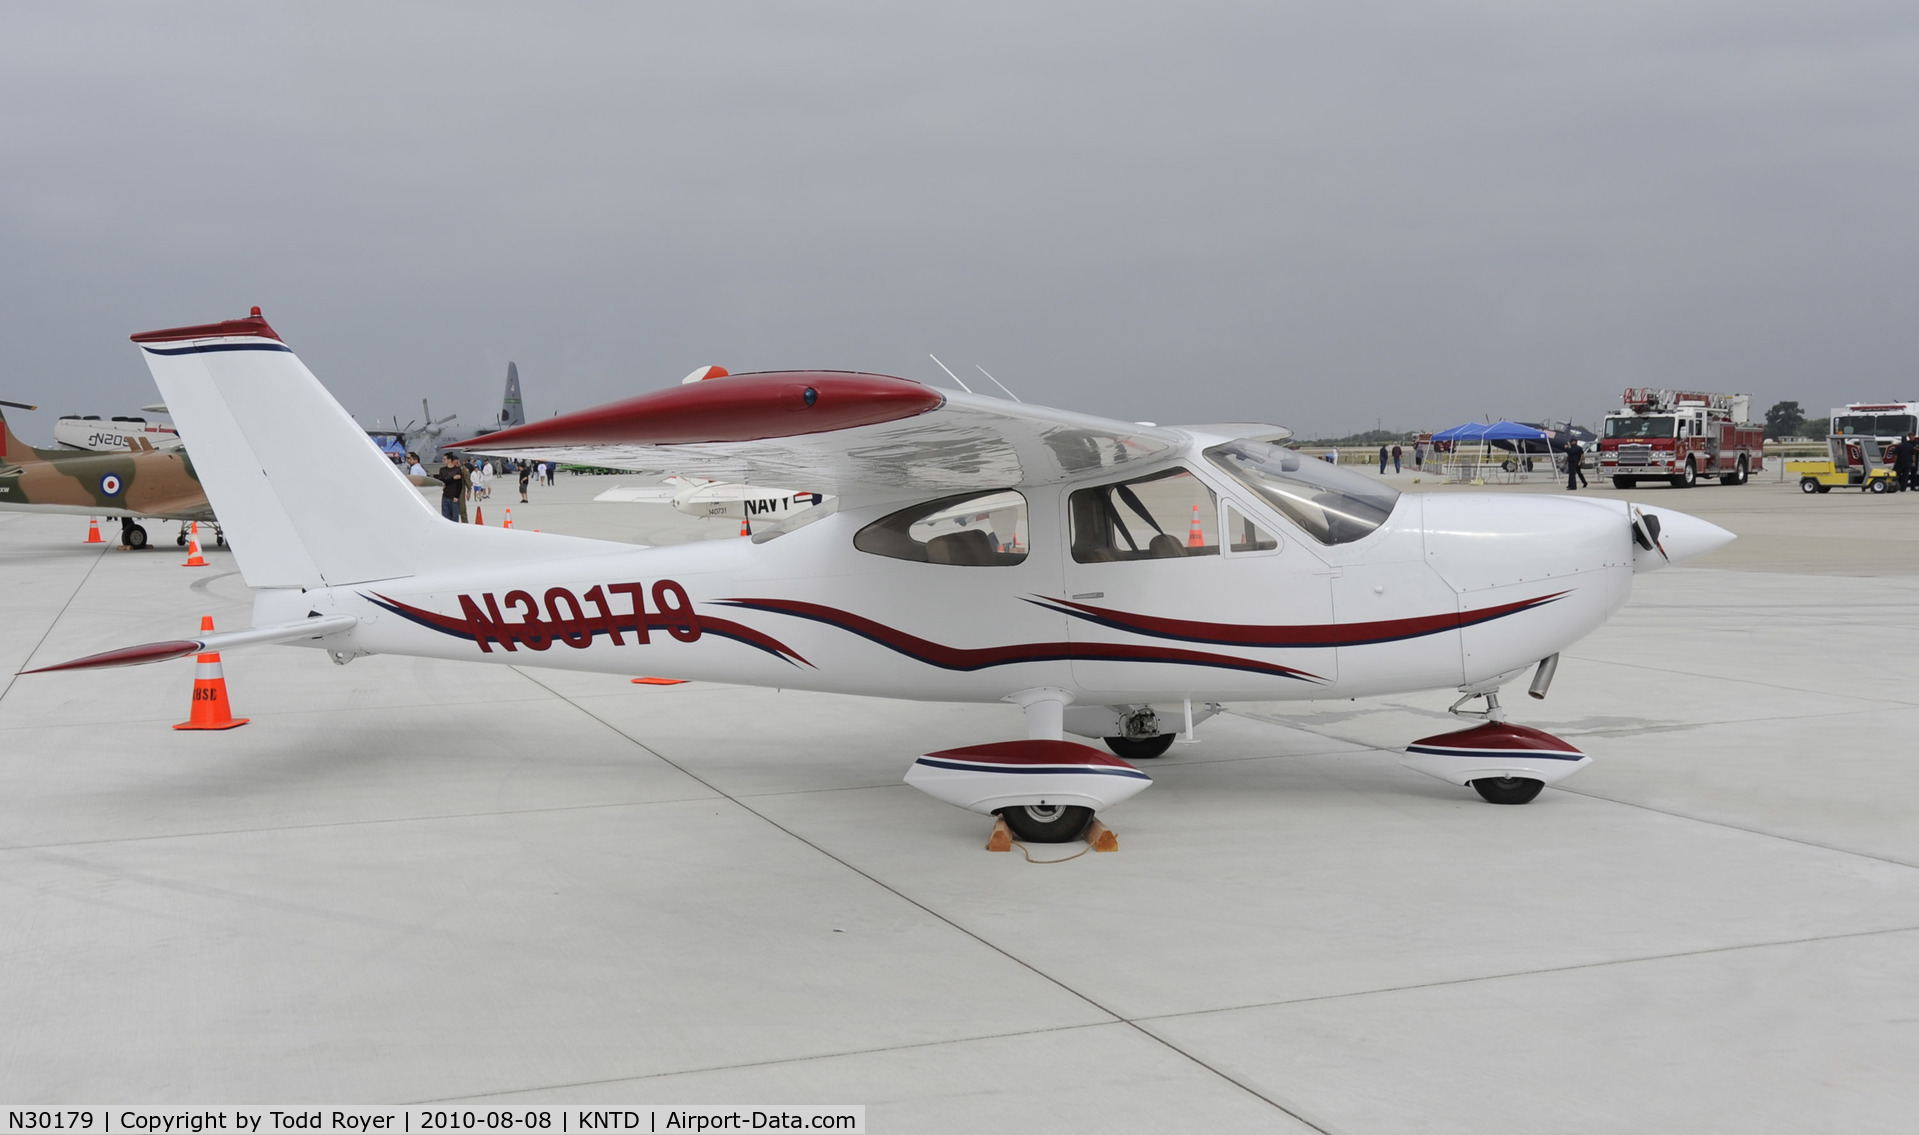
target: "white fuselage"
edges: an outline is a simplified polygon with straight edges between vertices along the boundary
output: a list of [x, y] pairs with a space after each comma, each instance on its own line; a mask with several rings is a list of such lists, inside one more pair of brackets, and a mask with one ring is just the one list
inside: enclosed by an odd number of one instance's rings
[[154, 449], [175, 449], [183, 446], [177, 431], [172, 425], [133, 419], [102, 420], [98, 418], [64, 417], [57, 419], [53, 431], [55, 443], [63, 448], [99, 452], [124, 452], [139, 448], [142, 442]]
[[357, 628], [324, 644], [338, 653], [393, 653], [931, 700], [990, 701], [1039, 686], [1063, 690], [1078, 704], [1345, 697], [1475, 685], [1526, 668], [1589, 634], [1627, 598], [1635, 565], [1654, 566], [1633, 543], [1626, 505], [1618, 501], [1456, 493], [1403, 495], [1380, 528], [1352, 544], [1322, 545], [1206, 463], [1199, 441], [1176, 463], [1278, 538], [1278, 548], [1191, 558], [1081, 563], [1068, 552], [1066, 499], [1078, 484], [1023, 487], [1031, 520], [1025, 560], [1009, 567], [912, 562], [856, 550], [854, 535], [898, 505], [845, 510], [766, 542], [729, 540], [540, 558], [314, 591], [267, 589], [257, 593], [255, 625], [298, 619], [311, 610], [360, 616]]

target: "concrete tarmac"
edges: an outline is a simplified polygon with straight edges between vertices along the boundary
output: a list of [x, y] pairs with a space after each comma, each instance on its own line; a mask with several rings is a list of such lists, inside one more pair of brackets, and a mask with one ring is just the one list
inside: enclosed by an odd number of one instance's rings
[[[225, 551], [188, 570], [165, 528], [143, 554], [85, 545], [82, 519], [0, 514], [0, 980], [0, 1102], [57, 1103], [865, 1103], [874, 1132], [989, 1130], [1441, 1132], [1906, 1131], [1919, 1111], [1919, 766], [1905, 749], [1919, 725], [1919, 494], [1810, 496], [1769, 479], [1741, 488], [1606, 490], [1713, 519], [1743, 538], [1702, 563], [1638, 577], [1629, 607], [1565, 656], [1549, 700], [1507, 698], [1514, 720], [1553, 731], [1596, 757], [1592, 767], [1525, 807], [1501, 807], [1397, 766], [1400, 745], [1456, 726], [1444, 691], [1364, 702], [1239, 704], [1149, 767], [1156, 786], [1108, 815], [1122, 851], [1043, 866], [981, 850], [988, 825], [899, 783], [916, 753], [1021, 734], [1017, 711], [699, 685], [642, 688], [616, 677], [374, 656], [338, 668], [314, 651], [256, 646], [224, 656], [234, 706], [253, 723], [226, 733], [182, 733], [192, 663], [14, 678], [18, 668], [248, 619], [248, 596]], [[488, 521], [657, 543], [737, 534], [657, 506], [588, 503], [618, 478], [564, 478], [523, 506], [509, 490], [484, 505]], [[1560, 491], [1544, 480], [1493, 492]]]

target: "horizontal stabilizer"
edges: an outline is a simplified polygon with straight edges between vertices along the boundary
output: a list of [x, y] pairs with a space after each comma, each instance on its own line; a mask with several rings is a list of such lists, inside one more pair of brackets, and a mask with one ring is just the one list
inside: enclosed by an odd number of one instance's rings
[[359, 621], [356, 616], [343, 614], [310, 618], [296, 622], [229, 632], [216, 632], [193, 639], [171, 640], [121, 648], [53, 665], [19, 672], [24, 674], [145, 664], [263, 642], [283, 642], [306, 638], [318, 638], [352, 629]]

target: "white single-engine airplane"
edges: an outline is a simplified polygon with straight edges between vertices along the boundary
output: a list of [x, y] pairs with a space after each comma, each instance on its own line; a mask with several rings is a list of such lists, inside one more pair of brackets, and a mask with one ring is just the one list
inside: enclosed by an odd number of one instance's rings
[[[1029, 735], [920, 756], [907, 780], [943, 800], [1004, 817], [1017, 836], [1041, 842], [1075, 838], [1094, 815], [1150, 783], [1126, 758], [1151, 758], [1220, 702], [1351, 697], [1448, 688], [1485, 701], [1479, 726], [1410, 744], [1406, 763], [1503, 803], [1523, 803], [1590, 760], [1549, 734], [1504, 722], [1496, 691], [1533, 668], [1533, 692], [1543, 696], [1559, 652], [1595, 629], [1628, 598], [1633, 575], [1721, 547], [1732, 534], [1679, 512], [1609, 500], [1457, 493], [1408, 495], [1260, 439], [1285, 434], [1265, 424], [1157, 428], [938, 389], [900, 378], [830, 370], [745, 374], [680, 386], [488, 435], [484, 451], [753, 484], [806, 484], [836, 496], [839, 508], [741, 538], [656, 548], [444, 522], [255, 311], [248, 319], [134, 335], [192, 453], [255, 600], [253, 629], [116, 650], [41, 670], [149, 662], [264, 640], [322, 647], [339, 663], [374, 652], [688, 678], [912, 699], [1019, 704]], [[292, 415], [308, 426], [300, 446], [282, 445], [278, 425]], [[1104, 737], [1117, 758], [1063, 736]]]

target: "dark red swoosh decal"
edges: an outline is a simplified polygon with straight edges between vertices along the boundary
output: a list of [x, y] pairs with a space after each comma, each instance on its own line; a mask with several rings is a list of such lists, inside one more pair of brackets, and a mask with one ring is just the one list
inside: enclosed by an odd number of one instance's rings
[[[531, 649], [546, 649], [570, 636], [585, 636], [588, 644], [594, 635], [609, 634], [614, 628], [622, 632], [636, 632], [640, 623], [632, 616], [608, 618], [589, 615], [576, 620], [542, 619], [536, 623], [502, 622], [493, 625], [502, 633], [487, 636], [512, 650], [526, 644]], [[371, 602], [413, 622], [455, 637], [466, 637], [478, 644], [483, 630], [466, 617], [442, 614], [418, 608], [382, 595], [362, 593]], [[699, 631], [733, 639], [792, 663], [813, 664], [786, 645], [764, 633], [731, 620], [715, 618], [697, 614]], [[648, 611], [645, 617], [649, 631], [669, 632], [682, 621], [669, 614]], [[543, 639], [546, 645], [536, 648], [530, 646], [530, 641]]]
[[1553, 602], [1569, 592], [1561, 592], [1474, 611], [1446, 613], [1402, 619], [1340, 624], [1258, 625], [1190, 621], [1134, 614], [1066, 600], [1034, 598], [1025, 601], [1107, 627], [1153, 637], [1221, 645], [1293, 648], [1314, 648], [1376, 644], [1426, 636], [1491, 621]]
[[1323, 677], [1291, 667], [1225, 655], [1145, 645], [1085, 643], [1029, 643], [980, 648], [952, 647], [914, 636], [849, 612], [804, 601], [776, 599], [725, 599], [717, 602], [747, 609], [783, 614], [815, 621], [858, 635], [903, 655], [946, 670], [969, 671], [1019, 663], [1058, 661], [1119, 661], [1180, 664], [1254, 672], [1306, 681], [1326, 681]]

